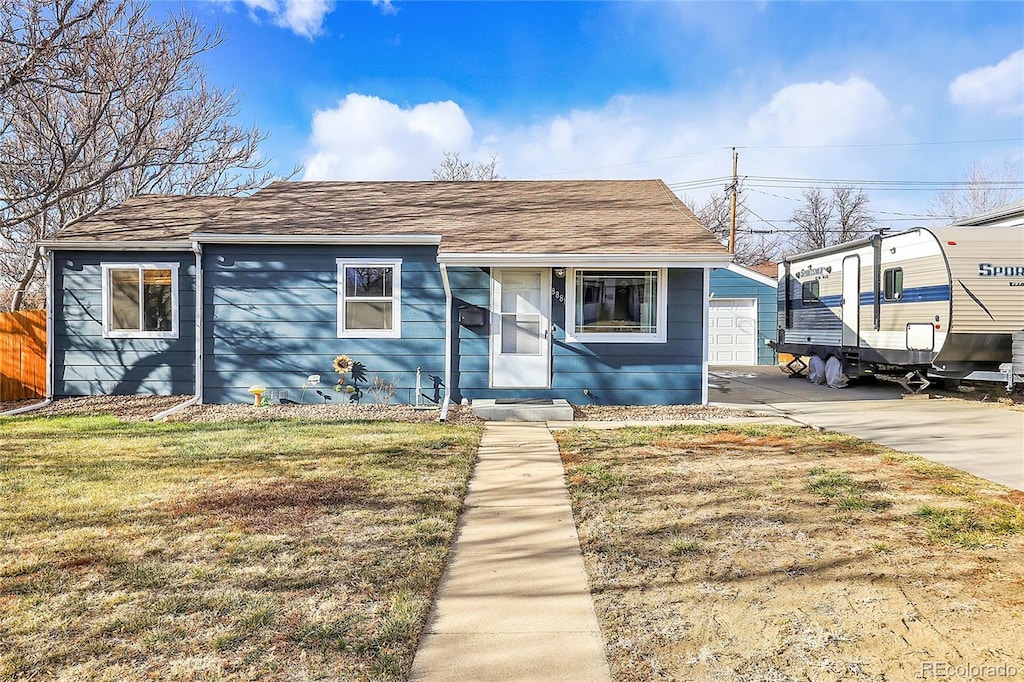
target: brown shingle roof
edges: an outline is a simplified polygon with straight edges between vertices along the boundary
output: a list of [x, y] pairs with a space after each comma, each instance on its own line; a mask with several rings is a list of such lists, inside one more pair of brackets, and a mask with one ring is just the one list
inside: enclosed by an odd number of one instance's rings
[[236, 197], [199, 197], [175, 195], [141, 195], [127, 200], [118, 206], [99, 212], [94, 216], [62, 230], [55, 238], [59, 240], [112, 242], [129, 241], [188, 241], [190, 236], [217, 215], [232, 207], [243, 199]]
[[194, 232], [221, 235], [361, 236], [382, 235], [441, 235], [441, 253], [508, 254], [578, 253], [613, 254], [653, 253], [723, 254], [725, 249], [691, 212], [660, 180], [626, 181], [375, 182], [277, 182], [221, 212], [214, 213], [187, 232], [181, 213], [197, 214], [208, 210], [205, 206], [190, 207], [187, 201], [150, 205], [135, 200], [113, 220], [105, 213], [81, 225], [103, 221], [88, 230], [94, 235], [113, 225], [122, 231], [104, 234], [105, 239], [122, 240], [136, 215], [149, 231], [167, 230], [164, 239]]

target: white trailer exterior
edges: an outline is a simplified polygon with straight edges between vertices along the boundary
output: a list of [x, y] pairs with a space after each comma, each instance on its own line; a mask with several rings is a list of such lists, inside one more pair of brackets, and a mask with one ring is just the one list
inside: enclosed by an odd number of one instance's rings
[[1005, 372], [1012, 359], [1012, 336], [1024, 330], [1024, 228], [949, 227], [936, 229], [916, 228], [900, 233], [870, 238], [791, 257], [779, 264], [778, 340], [771, 345], [781, 352], [801, 356], [838, 357], [848, 375], [913, 372], [957, 380], [975, 372]]

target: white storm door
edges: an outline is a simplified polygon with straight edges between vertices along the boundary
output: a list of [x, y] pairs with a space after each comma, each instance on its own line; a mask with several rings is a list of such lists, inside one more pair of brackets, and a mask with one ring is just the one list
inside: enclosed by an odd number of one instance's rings
[[546, 269], [517, 269], [492, 269], [491, 380], [491, 388], [548, 388], [550, 384], [550, 271]]
[[842, 268], [842, 295], [841, 306], [842, 328], [842, 346], [859, 347], [860, 290], [860, 258], [856, 256], [849, 256], [843, 259]]

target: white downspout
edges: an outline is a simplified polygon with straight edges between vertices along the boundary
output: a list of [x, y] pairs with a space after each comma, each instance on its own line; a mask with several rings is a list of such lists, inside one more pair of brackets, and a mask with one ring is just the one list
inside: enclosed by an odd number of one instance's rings
[[706, 266], [703, 270], [703, 302], [702, 306], [703, 314], [703, 332], [702, 369], [702, 392], [701, 405], [708, 405], [709, 401], [709, 316], [710, 282], [711, 268]]
[[446, 264], [440, 263], [440, 269], [445, 295], [446, 306], [445, 319], [444, 372], [445, 395], [440, 411], [439, 422], [446, 422], [451, 400], [452, 354], [452, 318], [453, 298]]
[[203, 348], [203, 287], [202, 248], [200, 243], [194, 241], [191, 246], [195, 256], [195, 274], [194, 278], [195, 300], [194, 308], [195, 336], [195, 361], [194, 396], [184, 402], [153, 415], [150, 420], [155, 422], [160, 421], [177, 412], [187, 407], [198, 404], [202, 404]]
[[0, 413], [0, 416], [12, 416], [40, 409], [50, 405], [53, 401], [53, 293], [54, 283], [53, 252], [43, 247], [37, 247], [46, 253], [47, 263], [46, 308], [46, 336], [45, 340], [46, 362], [45, 396], [42, 402]]
[[194, 285], [195, 291], [195, 303], [194, 307], [195, 321], [195, 362], [196, 366], [195, 385], [195, 400], [198, 405], [203, 403], [203, 376], [204, 358], [203, 354], [204, 342], [204, 327], [203, 323], [204, 317], [204, 280], [202, 262], [203, 252], [201, 243], [196, 241], [191, 245], [196, 258]]

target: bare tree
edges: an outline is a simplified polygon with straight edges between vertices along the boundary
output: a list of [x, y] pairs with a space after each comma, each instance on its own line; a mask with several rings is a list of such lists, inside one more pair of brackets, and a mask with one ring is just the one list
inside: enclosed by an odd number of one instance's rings
[[497, 154], [492, 154], [488, 162], [482, 162], [462, 161], [460, 152], [443, 152], [443, 160], [440, 166], [431, 170], [434, 181], [490, 181], [504, 179], [497, 171], [500, 160]]
[[[774, 237], [755, 232], [751, 224], [751, 214], [741, 193], [737, 203], [737, 221], [735, 247], [735, 261], [745, 265], [754, 265], [777, 260], [779, 253], [779, 245]], [[694, 208], [694, 212], [704, 226], [710, 230], [722, 244], [728, 245], [731, 229], [731, 202], [728, 190], [722, 190], [711, 195], [702, 203], [696, 203], [687, 198], [686, 203]]]
[[874, 228], [875, 220], [868, 210], [869, 197], [862, 190], [841, 186], [832, 188], [830, 195], [817, 186], [803, 192], [804, 201], [794, 212], [791, 220], [794, 230], [791, 240], [791, 248], [794, 253], [809, 251], [851, 241], [865, 236]]
[[930, 203], [930, 215], [955, 220], [968, 217], [989, 211], [1020, 199], [1024, 194], [1024, 169], [1018, 164], [1006, 162], [1000, 175], [984, 164], [975, 163], [965, 172], [962, 182], [954, 187], [940, 191]]
[[201, 57], [224, 41], [221, 32], [207, 33], [193, 15], [184, 12], [161, 19], [148, 15], [149, 6], [141, 0], [0, 0], [0, 165], [0, 288], [14, 288], [11, 309], [21, 308], [29, 292], [39, 288], [41, 266], [34, 243], [129, 197], [146, 193], [183, 193], [203, 195], [235, 195], [258, 189], [273, 179], [257, 149], [265, 137], [257, 128], [246, 128], [230, 123], [238, 108], [238, 96], [208, 84]]

